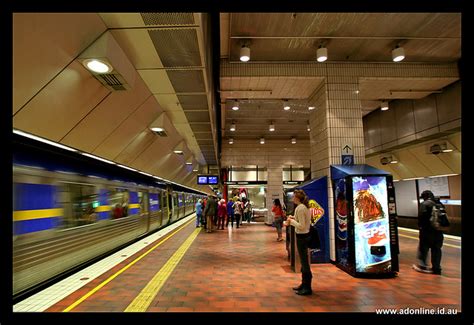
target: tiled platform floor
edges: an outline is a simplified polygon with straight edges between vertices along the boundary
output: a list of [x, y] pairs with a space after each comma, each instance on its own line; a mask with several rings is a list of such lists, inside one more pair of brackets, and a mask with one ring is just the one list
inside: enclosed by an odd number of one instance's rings
[[[149, 306], [147, 312], [347, 312], [372, 312], [377, 308], [432, 308], [441, 307], [461, 309], [460, 248], [443, 246], [443, 276], [418, 273], [411, 269], [418, 241], [412, 238], [400, 236], [400, 272], [398, 278], [386, 279], [356, 279], [331, 264], [312, 264], [314, 294], [310, 296], [297, 296], [290, 287], [299, 284], [300, 274], [290, 271], [284, 242], [277, 242], [275, 229], [263, 224], [244, 224], [242, 228], [216, 231], [208, 234], [203, 229]], [[193, 221], [161, 246], [103, 287], [72, 310], [72, 312], [121, 312], [127, 307], [161, 267], [195, 229]], [[136, 254], [78, 291], [54, 305], [46, 311], [61, 311], [102, 282], [135, 258]], [[417, 238], [416, 234], [400, 231], [404, 235]], [[445, 240], [447, 244], [459, 245], [459, 242]]]

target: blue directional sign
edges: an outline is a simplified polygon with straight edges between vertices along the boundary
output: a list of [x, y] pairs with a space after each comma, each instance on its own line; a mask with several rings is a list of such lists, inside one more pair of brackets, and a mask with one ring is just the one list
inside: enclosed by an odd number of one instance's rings
[[354, 157], [352, 148], [352, 144], [344, 144], [341, 149], [341, 161], [342, 165], [354, 165]]
[[352, 155], [342, 155], [341, 157], [342, 161], [342, 165], [354, 165], [354, 156]]

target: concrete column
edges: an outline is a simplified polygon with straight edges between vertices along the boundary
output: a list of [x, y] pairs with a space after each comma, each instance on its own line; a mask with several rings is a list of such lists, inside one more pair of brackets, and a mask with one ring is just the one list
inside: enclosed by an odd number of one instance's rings
[[328, 175], [328, 193], [330, 253], [330, 259], [335, 261], [334, 214], [334, 201], [330, 173], [330, 164], [341, 164], [341, 151], [344, 144], [352, 144], [355, 164], [365, 164], [364, 138], [361, 106], [359, 97], [357, 77], [337, 76], [328, 76], [323, 84], [313, 96], [312, 103], [316, 108], [310, 113], [311, 175], [313, 179]]
[[266, 205], [268, 210], [267, 219], [266, 223], [269, 223], [271, 219], [271, 209], [273, 205], [273, 200], [278, 197], [283, 204], [283, 176], [282, 178], [283, 166], [277, 167], [272, 167], [268, 166], [267, 169], [268, 175], [267, 182]]

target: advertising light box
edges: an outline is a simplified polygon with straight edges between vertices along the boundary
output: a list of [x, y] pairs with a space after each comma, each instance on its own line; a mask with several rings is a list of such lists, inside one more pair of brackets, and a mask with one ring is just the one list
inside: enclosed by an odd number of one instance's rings
[[208, 183], [210, 184], [214, 184], [212, 185], [218, 184], [218, 177], [216, 176], [209, 176], [208, 179]]
[[390, 250], [389, 231], [389, 216], [387, 196], [387, 186], [385, 177], [367, 176], [353, 177], [353, 199], [354, 215], [355, 237], [356, 272], [382, 272], [390, 269], [391, 254]]

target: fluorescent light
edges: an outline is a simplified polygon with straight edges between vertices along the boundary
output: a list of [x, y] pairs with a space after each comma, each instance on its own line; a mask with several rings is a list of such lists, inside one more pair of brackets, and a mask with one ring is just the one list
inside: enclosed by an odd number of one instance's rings
[[396, 48], [392, 50], [392, 59], [394, 62], [398, 62], [402, 61], [405, 57], [404, 49], [402, 47], [398, 47], [398, 45]]
[[158, 127], [155, 127], [151, 128], [152, 131], [157, 132], [163, 132], [164, 130], [164, 128]]
[[393, 160], [389, 163], [394, 164], [398, 163], [398, 161], [397, 160]]
[[451, 152], [454, 150], [452, 149], [445, 149], [441, 151], [445, 153]]
[[140, 173], [147, 176], [153, 177], [153, 175], [151, 174], [146, 173], [141, 171], [138, 172]]
[[131, 170], [136, 172], [138, 170], [129, 167], [127, 166], [122, 165], [118, 164], [117, 163], [118, 166], [126, 169]]
[[192, 165], [192, 162], [187, 162], [184, 164], [188, 165]]
[[411, 178], [403, 179], [404, 181], [413, 180], [424, 179], [424, 177], [414, 177], [416, 178]]
[[456, 176], [460, 174], [446, 174], [444, 175], [439, 175], [429, 176], [429, 178], [444, 177], [452, 176]]
[[174, 150], [174, 153], [180, 155], [182, 155], [184, 152], [181, 150]]
[[323, 62], [327, 60], [328, 56], [328, 52], [327, 48], [323, 47], [320, 47], [317, 51], [317, 61], [319, 62]]
[[250, 48], [244, 45], [240, 50], [240, 59], [242, 62], [246, 62], [250, 60]]
[[67, 150], [75, 152], [77, 152], [77, 150], [64, 145], [60, 144], [56, 142], [45, 139], [28, 133], [13, 129], [13, 133], [23, 136], [51, 145]]
[[315, 108], [315, 106], [310, 106], [309, 105], [308, 110], [314, 110]]
[[82, 153], [82, 155], [95, 159], [111, 164], [114, 164], [115, 166], [116, 163], [106, 159], [104, 159], [100, 157], [95, 156], [87, 153]]
[[111, 65], [103, 61], [96, 59], [88, 59], [83, 62], [83, 63], [86, 67], [88, 69], [94, 72], [102, 74], [111, 72], [113, 69]]
[[192, 171], [194, 172], [198, 172], [198, 169], [193, 169]]

